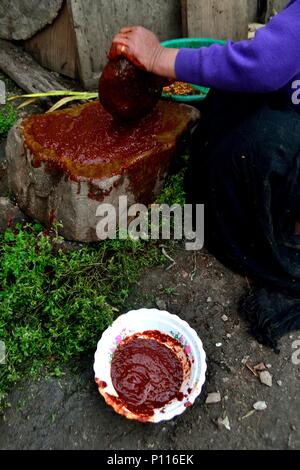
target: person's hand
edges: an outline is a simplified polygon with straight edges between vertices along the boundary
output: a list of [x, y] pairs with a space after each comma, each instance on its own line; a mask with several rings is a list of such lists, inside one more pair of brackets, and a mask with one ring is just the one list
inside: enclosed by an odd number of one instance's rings
[[109, 59], [113, 59], [122, 54], [137, 66], [146, 70], [149, 72], [153, 72], [158, 58], [161, 53], [163, 48], [154, 33], [140, 26], [133, 27], [128, 27], [122, 28], [118, 34], [114, 37], [111, 49], [109, 53]]
[[175, 59], [178, 51], [174, 49], [167, 49], [160, 45], [160, 42], [154, 33], [140, 26], [122, 28], [118, 34], [114, 38], [108, 57], [111, 60], [122, 55], [140, 68], [153, 73], [167, 77], [175, 78]]

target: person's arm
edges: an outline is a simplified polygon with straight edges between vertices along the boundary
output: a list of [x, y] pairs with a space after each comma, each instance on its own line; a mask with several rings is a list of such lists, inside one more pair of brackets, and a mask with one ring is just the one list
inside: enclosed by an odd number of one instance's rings
[[280, 89], [296, 76], [300, 69], [300, 0], [296, 0], [292, 5], [273, 18], [267, 26], [258, 31], [254, 39], [237, 42], [230, 41], [224, 46], [215, 44], [208, 48], [194, 49], [181, 49], [176, 57], [175, 67], [176, 79], [228, 91], [239, 92], [271, 92]]
[[142, 27], [124, 27], [114, 39], [110, 57], [122, 54], [138, 66], [162, 76], [227, 91], [242, 92], [268, 92], [280, 89], [296, 76], [300, 69], [300, 0], [296, 0], [289, 7], [272, 19], [268, 25], [257, 32], [255, 39], [236, 42], [229, 41], [225, 46], [214, 44], [208, 48], [192, 49], [168, 49], [161, 46], [156, 36], [150, 31]]

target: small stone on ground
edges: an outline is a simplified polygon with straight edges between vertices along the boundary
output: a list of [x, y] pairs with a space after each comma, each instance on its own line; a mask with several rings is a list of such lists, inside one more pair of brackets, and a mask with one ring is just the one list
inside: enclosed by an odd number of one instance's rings
[[214, 392], [216, 393], [209, 393], [206, 400], [206, 404], [216, 404], [220, 402], [221, 402], [221, 396], [219, 392]]

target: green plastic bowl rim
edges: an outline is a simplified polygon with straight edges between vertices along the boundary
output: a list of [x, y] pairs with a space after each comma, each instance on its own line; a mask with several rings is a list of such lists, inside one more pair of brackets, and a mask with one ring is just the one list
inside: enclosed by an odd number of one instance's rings
[[[200, 48], [202, 43], [202, 47], [208, 47], [214, 44], [225, 45], [227, 41], [217, 39], [209, 38], [177, 38], [179, 39], [166, 40], [168, 41], [161, 42], [161, 45], [165, 47], [172, 48], [170, 47], [178, 48], [182, 48], [186, 47], [187, 48]], [[208, 45], [206, 46], [204, 44], [204, 43]]]
[[[214, 44], [225, 45], [226, 41], [210, 38], [178, 38], [161, 42], [161, 45], [168, 48], [193, 48], [208, 47]], [[169, 95], [164, 93], [162, 94], [163, 98], [171, 99], [173, 101], [189, 103], [194, 102], [202, 101], [206, 99], [209, 89], [204, 87], [192, 84], [193, 88], [198, 91], [202, 93], [201, 95], [182, 95], [184, 96]]]

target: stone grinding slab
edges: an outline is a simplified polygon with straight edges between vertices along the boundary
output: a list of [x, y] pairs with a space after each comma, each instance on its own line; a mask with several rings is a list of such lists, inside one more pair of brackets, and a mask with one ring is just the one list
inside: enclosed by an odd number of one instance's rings
[[30, 217], [48, 226], [55, 220], [59, 220], [63, 225], [61, 233], [66, 239], [84, 242], [97, 241], [96, 227], [99, 220], [96, 214], [99, 203], [111, 203], [118, 210], [119, 196], [128, 196], [128, 205], [136, 203], [148, 205], [153, 202], [161, 190], [171, 163], [176, 153], [178, 143], [191, 125], [199, 119], [200, 113], [193, 107], [161, 100], [154, 111], [135, 124], [118, 125], [99, 103], [96, 101], [82, 105], [48, 114], [30, 116], [16, 123], [8, 136], [6, 151], [8, 165], [9, 187], [22, 211]]

